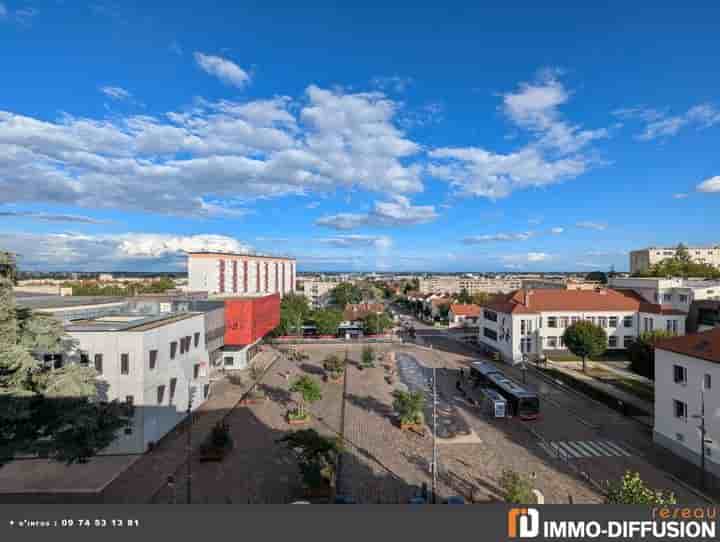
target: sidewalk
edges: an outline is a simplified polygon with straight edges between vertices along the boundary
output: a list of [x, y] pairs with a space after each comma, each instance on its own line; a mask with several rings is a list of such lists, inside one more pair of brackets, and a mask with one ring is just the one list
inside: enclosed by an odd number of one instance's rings
[[[172, 475], [187, 459], [187, 421], [180, 424], [160, 441], [152, 452], [145, 453], [133, 465], [106, 487], [101, 496], [102, 503], [126, 504], [148, 503], [153, 496], [167, 481], [168, 476]], [[244, 379], [242, 386], [237, 386], [224, 379], [212, 384], [210, 398], [193, 413], [192, 441], [193, 449], [197, 449], [216, 423], [224, 418], [237, 404], [251, 387], [253, 383], [249, 376]], [[267, 370], [280, 356], [275, 350], [268, 350], [258, 354], [253, 363]]]

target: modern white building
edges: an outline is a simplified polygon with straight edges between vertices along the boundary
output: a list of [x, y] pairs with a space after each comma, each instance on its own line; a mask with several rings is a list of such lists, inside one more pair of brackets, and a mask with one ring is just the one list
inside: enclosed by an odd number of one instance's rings
[[254, 296], [278, 293], [282, 296], [295, 291], [296, 273], [296, 260], [292, 258], [218, 252], [189, 252], [188, 257], [188, 286], [190, 290], [205, 291], [211, 294], [242, 296]]
[[566, 328], [581, 320], [588, 320], [605, 329], [608, 335], [608, 349], [624, 349], [643, 332], [661, 329], [679, 335], [685, 334], [685, 313], [659, 304], [650, 303], [634, 292], [608, 289], [579, 290], [541, 289], [537, 290], [519, 290], [500, 299], [483, 306], [479, 321], [479, 343], [489, 350], [500, 354], [503, 360], [510, 362], [520, 362], [525, 355], [530, 359], [557, 351], [565, 350], [563, 335]]
[[500, 293], [509, 292], [522, 287], [521, 280], [509, 277], [495, 278], [486, 278], [437, 275], [419, 279], [419, 291], [425, 294], [429, 293], [452, 294], [460, 293], [462, 290], [466, 290], [470, 295], [478, 293]]
[[655, 387], [654, 442], [697, 464], [701, 463], [701, 438], [699, 428], [703, 401], [706, 433], [705, 451], [706, 469], [720, 478], [720, 392], [720, 329], [716, 328], [711, 330], [665, 340], [658, 343], [655, 349]]
[[152, 443], [156, 443], [185, 417], [189, 396], [193, 395], [192, 410], [198, 408], [209, 396], [209, 357], [205, 339], [205, 317], [203, 313], [183, 312], [159, 315], [119, 314], [84, 320], [75, 320], [65, 326], [67, 334], [77, 342], [76, 359], [67, 360], [92, 365], [99, 374], [99, 399], [106, 401], [116, 400], [126, 405], [132, 413], [132, 421], [102, 454], [144, 453]]
[[473, 304], [466, 304], [452, 303], [450, 307], [448, 315], [449, 327], [474, 327], [478, 325], [478, 321], [480, 317], [481, 310], [480, 306]]
[[608, 286], [620, 290], [631, 290], [642, 296], [647, 302], [661, 304], [665, 307], [672, 308], [686, 313], [690, 311], [691, 304], [696, 301], [715, 299], [720, 301], [720, 281], [716, 280], [673, 278], [641, 277], [610, 277]]
[[[652, 266], [666, 259], [674, 257], [677, 252], [677, 247], [648, 247], [648, 248], [632, 251], [630, 253], [630, 272], [633, 274], [646, 272]], [[720, 245], [709, 247], [685, 247], [692, 262], [709, 264], [720, 268]]]

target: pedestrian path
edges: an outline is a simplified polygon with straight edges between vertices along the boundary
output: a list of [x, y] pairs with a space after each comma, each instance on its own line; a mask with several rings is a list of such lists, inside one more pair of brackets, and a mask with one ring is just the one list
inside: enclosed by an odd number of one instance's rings
[[559, 456], [565, 459], [587, 459], [601, 457], [618, 457], [622, 456], [629, 457], [633, 454], [615, 442], [610, 440], [582, 440], [578, 441], [559, 441], [539, 442], [540, 447], [550, 455], [555, 456]]

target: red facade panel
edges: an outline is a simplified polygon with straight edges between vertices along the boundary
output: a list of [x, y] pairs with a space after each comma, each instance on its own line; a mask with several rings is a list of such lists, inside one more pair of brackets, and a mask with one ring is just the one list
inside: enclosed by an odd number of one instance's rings
[[232, 346], [242, 346], [252, 343], [266, 335], [280, 323], [280, 295], [273, 294], [264, 297], [229, 299], [225, 299], [225, 344]]

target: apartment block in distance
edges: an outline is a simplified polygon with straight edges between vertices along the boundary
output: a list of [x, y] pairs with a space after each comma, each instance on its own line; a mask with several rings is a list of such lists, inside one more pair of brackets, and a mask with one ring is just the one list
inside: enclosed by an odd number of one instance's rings
[[[675, 256], [677, 249], [676, 247], [650, 247], [644, 249], [636, 250], [630, 252], [630, 271], [632, 274], [645, 272], [652, 266], [664, 260]], [[692, 262], [709, 264], [720, 268], [720, 246], [713, 246], [711, 247], [687, 247], [688, 254]]]
[[280, 297], [295, 291], [296, 273], [296, 260], [292, 258], [221, 252], [189, 252], [188, 257], [188, 286], [189, 290], [206, 291], [211, 295], [232, 296], [260, 296], [278, 293]]
[[454, 294], [459, 293], [463, 290], [467, 291], [470, 295], [478, 293], [501, 293], [508, 292], [522, 287], [522, 282], [518, 279], [509, 277], [493, 278], [483, 278], [452, 276], [433, 276], [419, 279], [419, 291], [424, 294], [434, 293], [443, 294]]

